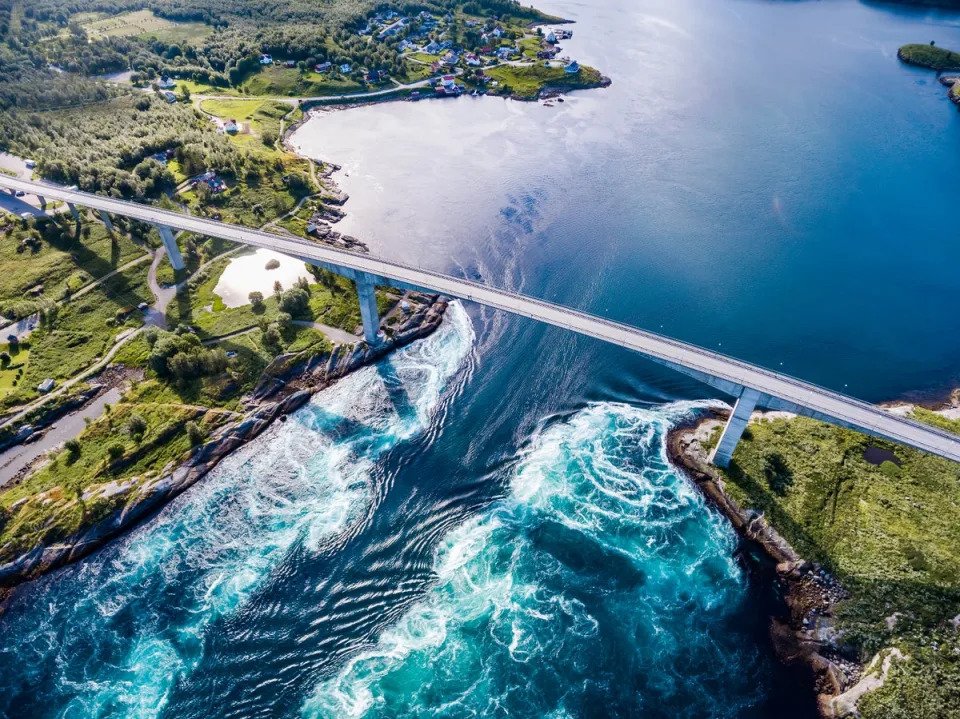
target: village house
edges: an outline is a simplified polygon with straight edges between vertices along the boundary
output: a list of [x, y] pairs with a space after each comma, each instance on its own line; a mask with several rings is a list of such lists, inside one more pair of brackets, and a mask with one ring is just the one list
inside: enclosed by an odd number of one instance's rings
[[352, 65], [348, 63], [344, 63], [339, 66], [339, 71], [344, 74], [350, 73], [352, 69]]
[[564, 72], [570, 74], [575, 74], [580, 71], [580, 67], [576, 60], [571, 60], [564, 68]]
[[223, 126], [224, 131], [230, 134], [236, 134], [240, 129], [238, 124], [235, 119], [229, 119]]
[[172, 79], [169, 76], [163, 75], [158, 82], [158, 87], [162, 89], [171, 89], [175, 88], [177, 83]]
[[482, 64], [480, 57], [472, 53], [465, 55], [465, 61], [468, 66], [477, 67]]
[[319, 73], [324, 73], [329, 72], [332, 68], [332, 63], [328, 61], [315, 65], [315, 71]]
[[269, 54], [265, 53], [260, 56], [259, 63], [262, 65], [269, 65], [273, 63], [273, 57]]
[[174, 93], [168, 90], [165, 90], [160, 93], [166, 102], [171, 104], [176, 102], [177, 99]]

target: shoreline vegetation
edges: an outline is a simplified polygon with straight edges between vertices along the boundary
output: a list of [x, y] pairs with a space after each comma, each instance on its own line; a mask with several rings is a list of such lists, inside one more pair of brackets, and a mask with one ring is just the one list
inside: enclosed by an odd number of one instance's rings
[[[938, 47], [931, 43], [929, 44], [908, 44], [900, 47], [897, 54], [899, 59], [904, 63], [937, 71], [939, 82], [948, 88], [948, 96], [953, 103], [960, 106], [960, 52], [950, 50]], [[951, 75], [943, 73], [957, 73]]]
[[[728, 415], [724, 410], [703, 414], [674, 429], [668, 437], [668, 455], [731, 522], [743, 540], [758, 547], [773, 565], [790, 616], [771, 619], [770, 633], [777, 656], [786, 664], [802, 663], [812, 670], [821, 716], [833, 718], [859, 716], [868, 719], [956, 718], [960, 713], [960, 563], [955, 552], [960, 543], [960, 469], [953, 463], [862, 434], [781, 412], [755, 413], [728, 469], [717, 469], [706, 461]], [[889, 404], [888, 409], [960, 434], [960, 392], [954, 392], [949, 405], [935, 410], [904, 403]]]

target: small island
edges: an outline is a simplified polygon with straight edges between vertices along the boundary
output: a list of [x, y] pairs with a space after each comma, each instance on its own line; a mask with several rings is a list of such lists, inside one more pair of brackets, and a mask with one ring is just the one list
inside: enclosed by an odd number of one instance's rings
[[898, 49], [898, 58], [905, 63], [928, 68], [939, 71], [945, 71], [960, 70], [960, 53], [930, 44], [907, 44]]

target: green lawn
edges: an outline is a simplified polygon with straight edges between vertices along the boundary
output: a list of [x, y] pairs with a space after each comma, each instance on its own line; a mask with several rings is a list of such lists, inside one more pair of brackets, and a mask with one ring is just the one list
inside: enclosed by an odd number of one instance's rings
[[17, 344], [12, 347], [7, 343], [1, 343], [0, 351], [8, 353], [11, 357], [10, 363], [5, 367], [0, 367], [0, 399], [21, 385], [23, 374], [29, 362], [30, 349], [29, 344]]
[[[949, 647], [960, 650], [960, 641], [948, 622], [960, 609], [960, 464], [805, 418], [771, 420], [750, 425], [725, 475], [727, 492], [742, 506], [759, 510], [804, 558], [818, 562], [835, 574], [852, 596], [838, 606], [838, 620], [846, 643], [865, 660], [884, 646], [897, 645], [914, 658], [879, 695], [862, 704], [863, 718], [956, 716], [940, 712], [959, 706], [955, 701], [960, 683], [960, 659]], [[865, 458], [865, 452], [872, 446], [890, 454], [878, 466]], [[899, 612], [899, 619], [892, 630], [885, 620]], [[925, 698], [913, 704], [902, 701], [907, 695]], [[931, 642], [944, 645], [944, 651], [931, 651]]]

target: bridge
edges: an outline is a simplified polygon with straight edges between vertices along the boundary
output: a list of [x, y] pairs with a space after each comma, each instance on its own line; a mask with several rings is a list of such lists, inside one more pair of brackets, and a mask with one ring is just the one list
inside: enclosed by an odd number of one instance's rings
[[734, 408], [711, 458], [716, 466], [727, 466], [755, 407], [792, 412], [893, 441], [955, 461], [960, 461], [960, 436], [892, 414], [872, 404], [704, 348], [528, 296], [396, 262], [295, 238], [197, 217], [45, 183], [30, 182], [0, 175], [0, 187], [39, 196], [44, 207], [49, 199], [63, 201], [79, 220], [78, 205], [94, 209], [108, 228], [112, 228], [110, 215], [124, 216], [156, 226], [175, 270], [185, 267], [174, 237], [175, 229], [261, 248], [267, 248], [335, 272], [356, 282], [366, 343], [378, 343], [379, 323], [374, 287], [385, 286], [455, 297], [559, 327], [632, 350], [735, 398]]

